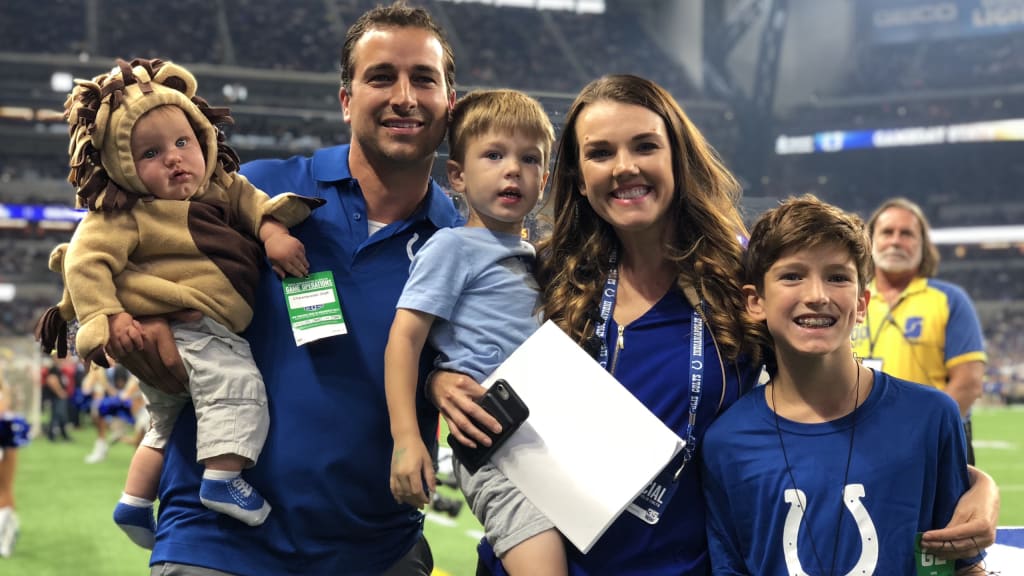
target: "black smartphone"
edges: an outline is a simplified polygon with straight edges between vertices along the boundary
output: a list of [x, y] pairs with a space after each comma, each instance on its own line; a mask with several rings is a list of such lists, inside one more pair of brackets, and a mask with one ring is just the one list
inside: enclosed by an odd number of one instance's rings
[[459, 462], [468, 469], [470, 473], [474, 473], [489, 460], [492, 455], [520, 426], [529, 417], [529, 409], [507, 381], [499, 378], [477, 402], [502, 425], [501, 434], [495, 434], [486, 428], [480, 427], [490, 438], [492, 442], [490, 446], [479, 445], [475, 448], [464, 446], [449, 433], [447, 439], [448, 443]]

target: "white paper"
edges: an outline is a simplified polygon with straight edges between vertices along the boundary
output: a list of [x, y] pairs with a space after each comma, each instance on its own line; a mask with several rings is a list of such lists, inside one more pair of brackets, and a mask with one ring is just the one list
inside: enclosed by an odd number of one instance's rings
[[996, 543], [985, 550], [987, 554], [984, 560], [984, 564], [988, 574], [1013, 574], [1024, 562], [1024, 549]]
[[586, 553], [609, 526], [681, 449], [683, 441], [554, 324], [548, 321], [510, 356], [483, 384], [488, 387], [499, 378], [505, 379], [524, 401], [530, 411], [527, 421], [490, 459], [560, 531], [579, 550]]

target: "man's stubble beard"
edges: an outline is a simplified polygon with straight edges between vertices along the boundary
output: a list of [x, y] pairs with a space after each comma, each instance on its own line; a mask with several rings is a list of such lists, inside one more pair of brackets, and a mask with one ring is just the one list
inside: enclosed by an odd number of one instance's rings
[[445, 133], [443, 130], [433, 143], [418, 138], [414, 140], [404, 142], [392, 140], [386, 135], [366, 134], [361, 135], [353, 134], [353, 138], [357, 141], [365, 157], [372, 163], [396, 167], [415, 166], [432, 163], [436, 155], [437, 150], [444, 138]]

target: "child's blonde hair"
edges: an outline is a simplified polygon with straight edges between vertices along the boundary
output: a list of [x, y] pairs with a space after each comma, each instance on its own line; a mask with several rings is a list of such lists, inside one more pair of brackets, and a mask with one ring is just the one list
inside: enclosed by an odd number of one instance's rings
[[448, 138], [450, 159], [460, 163], [464, 161], [469, 140], [492, 131], [506, 132], [510, 134], [520, 133], [537, 138], [542, 141], [543, 166], [547, 167], [555, 135], [551, 121], [538, 101], [520, 91], [504, 89], [472, 91], [458, 100], [453, 109], [449, 126]]

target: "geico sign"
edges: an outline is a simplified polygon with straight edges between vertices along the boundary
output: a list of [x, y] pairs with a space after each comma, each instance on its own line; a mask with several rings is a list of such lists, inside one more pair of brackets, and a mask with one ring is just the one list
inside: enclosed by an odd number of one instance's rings
[[977, 28], [1016, 26], [1024, 24], [1024, 0], [1003, 0], [1001, 1], [984, 1], [982, 6], [972, 10], [972, 25]]
[[955, 3], [943, 2], [944, 3], [924, 4], [897, 8], [876, 10], [873, 15], [873, 20], [876, 27], [891, 27], [952, 22], [958, 18], [958, 9]]

